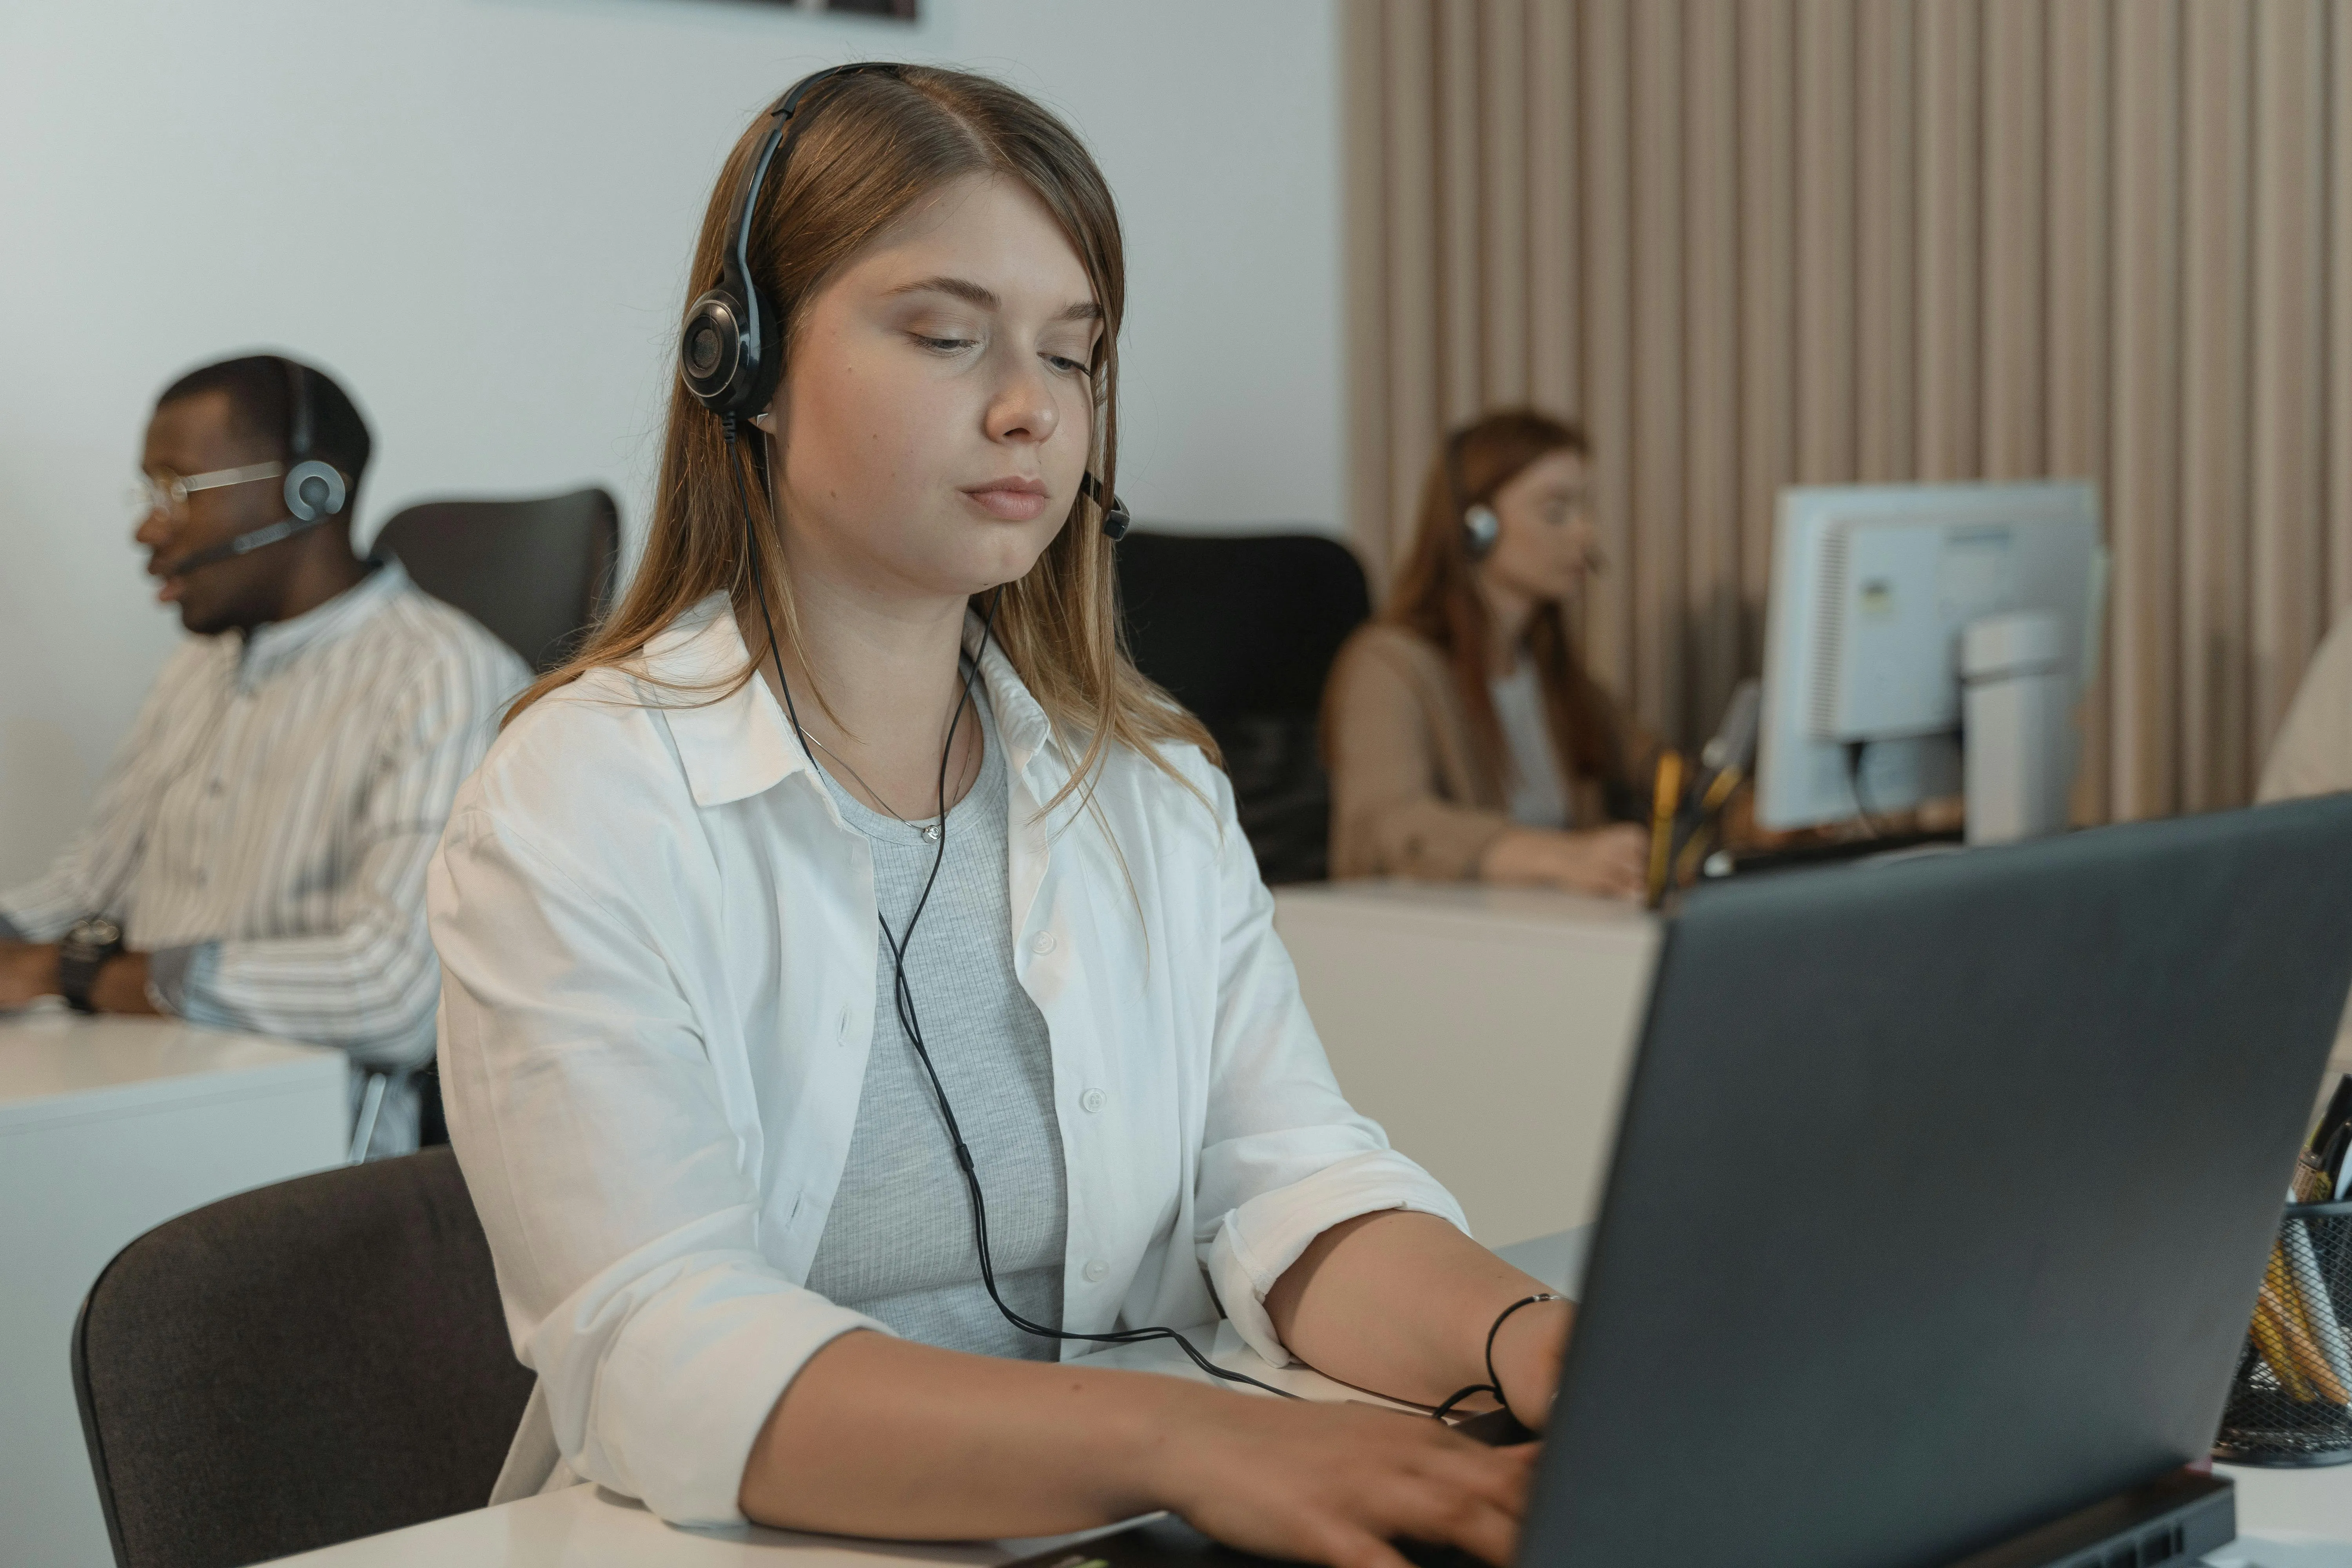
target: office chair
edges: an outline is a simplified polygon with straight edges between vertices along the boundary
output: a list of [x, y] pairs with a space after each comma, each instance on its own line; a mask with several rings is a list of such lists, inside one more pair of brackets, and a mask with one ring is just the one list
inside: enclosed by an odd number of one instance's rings
[[619, 535], [617, 508], [611, 495], [599, 487], [562, 496], [521, 500], [445, 500], [409, 506], [386, 521], [374, 541], [373, 553], [396, 556], [420, 588], [468, 614], [518, 651], [535, 671], [544, 673], [575, 650], [581, 637], [607, 605], [616, 579]]
[[1136, 531], [1120, 542], [1117, 554], [1122, 619], [1135, 664], [1202, 720], [1224, 752], [1241, 823], [1267, 883], [1319, 880], [1328, 874], [1329, 791], [1318, 748], [1318, 716], [1326, 680], [1339, 645], [1370, 613], [1366, 579], [1353, 554], [1332, 537], [1309, 534], [1183, 535]]
[[210, 1204], [152, 1230], [118, 1253], [91, 1288], [75, 1325], [70, 1356], [78, 1402], [109, 1532], [119, 1568], [234, 1568], [485, 1506], [533, 1384], [509, 1346], [488, 1247], [453, 1152], [445, 1149], [300, 1177]]

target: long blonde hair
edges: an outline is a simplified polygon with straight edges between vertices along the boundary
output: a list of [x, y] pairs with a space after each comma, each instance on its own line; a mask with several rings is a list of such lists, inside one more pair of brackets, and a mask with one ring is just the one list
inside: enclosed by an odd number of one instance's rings
[[[782, 171], [772, 170], [752, 220], [748, 247], [753, 279], [779, 314], [789, 376], [790, 342], [815, 294], [844, 265], [929, 194], [975, 174], [1015, 180], [1035, 195], [1058, 221], [1084, 266], [1104, 320], [1089, 368], [1097, 405], [1091, 467], [1108, 497], [1116, 477], [1118, 337], [1124, 306], [1123, 244], [1108, 185], [1083, 144], [1061, 121], [1018, 91], [982, 76], [908, 65], [892, 74], [865, 73], [833, 79]], [[1076, 497], [1064, 525], [1026, 575], [1003, 586], [992, 626], [996, 640], [1065, 742], [1083, 736], [1085, 751], [1050, 807], [1076, 789], [1088, 794], [1112, 744], [1129, 746], [1173, 775], [1157, 743], [1187, 742], [1219, 759], [1205, 728], [1136, 670], [1124, 647], [1117, 614], [1113, 551], [1088, 500]], [[674, 383], [650, 532], [628, 593], [576, 656], [530, 686], [508, 712], [509, 721], [541, 697], [592, 670], [625, 663], [698, 601], [725, 590], [747, 635], [763, 591], [779, 612], [778, 640], [799, 648], [798, 616], [767, 486], [747, 489], [759, 546], [747, 561], [743, 504], [719, 421]], [[763, 113], [740, 137], [717, 180], [701, 226], [687, 294], [692, 298], [717, 280], [744, 173], [769, 122]], [[737, 690], [756, 673], [756, 656], [712, 700]]]

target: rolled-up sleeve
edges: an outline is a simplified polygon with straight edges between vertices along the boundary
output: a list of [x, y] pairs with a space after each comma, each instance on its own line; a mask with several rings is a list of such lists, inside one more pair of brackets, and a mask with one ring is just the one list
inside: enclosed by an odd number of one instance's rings
[[1219, 974], [1211, 1079], [1198, 1191], [1196, 1246], [1223, 1310], [1247, 1342], [1275, 1365], [1290, 1361], [1262, 1303], [1269, 1290], [1321, 1232], [1357, 1215], [1407, 1208], [1439, 1215], [1467, 1233], [1467, 1219], [1453, 1196], [1421, 1166], [1391, 1148], [1381, 1129], [1346, 1102], [1301, 1000], [1294, 967], [1273, 925], [1274, 906], [1234, 816], [1230, 784], [1217, 773], [1215, 803], [1223, 831], [1219, 864]]
[[676, 895], [648, 874], [640, 887], [617, 885], [627, 873], [527, 841], [488, 811], [460, 806], [431, 868], [427, 909], [444, 967], [439, 1045], [452, 1137], [490, 1243], [517, 1355], [538, 1373], [558, 1447], [576, 1474], [641, 1500], [660, 1517], [687, 1526], [741, 1523], [737, 1500], [748, 1452], [769, 1412], [809, 1357], [841, 1332], [882, 1326], [789, 1281], [758, 1250], [759, 1183], [746, 1131], [730, 1125], [675, 953], [666, 952], [664, 910]]

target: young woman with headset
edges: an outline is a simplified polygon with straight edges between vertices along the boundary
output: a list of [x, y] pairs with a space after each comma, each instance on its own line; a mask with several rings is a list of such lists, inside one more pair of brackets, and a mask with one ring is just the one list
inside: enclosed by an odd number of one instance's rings
[[1334, 877], [1389, 876], [1545, 884], [1612, 897], [1638, 897], [1644, 891], [1647, 837], [1633, 782], [1654, 747], [1582, 668], [1566, 612], [1601, 561], [1589, 512], [1586, 440], [1578, 427], [1528, 410], [1490, 414], [1450, 434], [1423, 482], [1418, 529], [1381, 616], [1341, 648], [1326, 694], [1325, 737], [1333, 792], [1331, 865]]
[[1352, 1568], [1402, 1568], [1390, 1540], [1433, 1539], [1507, 1563], [1532, 1459], [1365, 1405], [1311, 1405], [1073, 1360], [1224, 1315], [1260, 1352], [1429, 1407], [1490, 1382], [1530, 1424], [1548, 1410], [1570, 1308], [1466, 1237], [1454, 1201], [1341, 1098], [1307, 1016], [1208, 736], [1124, 660], [1113, 623], [1117, 343], [1125, 281], [1117, 215], [1097, 167], [1065, 126], [1021, 94], [982, 78], [917, 67], [860, 66], [800, 82], [734, 148], [703, 220], [651, 534], [627, 597], [579, 658], [528, 691], [455, 810], [430, 885], [434, 932], [446, 966], [440, 1047], [453, 1140], [489, 1238], [518, 1352], [540, 1380], [497, 1495], [593, 1479], [688, 1524], [740, 1521], [892, 1537], [1035, 1536], [1168, 1507], [1234, 1544]]

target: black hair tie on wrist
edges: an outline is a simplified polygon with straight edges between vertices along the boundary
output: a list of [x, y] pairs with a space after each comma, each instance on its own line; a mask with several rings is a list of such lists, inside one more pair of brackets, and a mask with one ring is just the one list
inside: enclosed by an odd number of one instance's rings
[[1511, 1315], [1522, 1308], [1541, 1302], [1566, 1300], [1566, 1296], [1547, 1291], [1524, 1297], [1504, 1308], [1491, 1325], [1485, 1345], [1484, 1358], [1488, 1382], [1469, 1385], [1454, 1393], [1433, 1411], [1433, 1417], [1442, 1421], [1465, 1399], [1482, 1393], [1491, 1393], [1505, 1408], [1508, 1408], [1493, 1360], [1494, 1346], [1500, 1329]]

